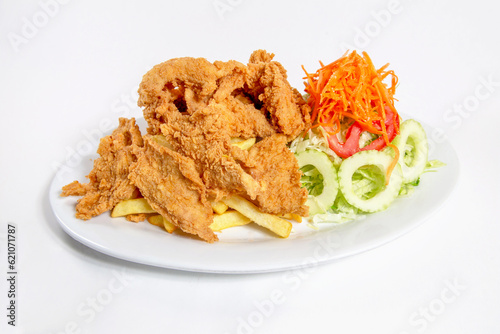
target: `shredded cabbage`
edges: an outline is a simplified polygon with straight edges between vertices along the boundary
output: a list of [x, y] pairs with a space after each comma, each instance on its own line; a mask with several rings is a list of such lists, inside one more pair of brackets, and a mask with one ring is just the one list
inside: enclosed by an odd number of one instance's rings
[[443, 167], [447, 165], [439, 160], [431, 160], [427, 162], [424, 172], [435, 172], [437, 168]]
[[301, 168], [302, 173], [301, 182], [302, 186], [306, 187], [310, 196], [317, 196], [321, 194], [323, 190], [324, 186], [323, 180], [323, 176], [313, 165], [308, 165]]
[[[307, 150], [317, 150], [323, 152], [328, 155], [336, 167], [337, 167], [341, 164], [342, 160], [334, 151], [329, 148], [328, 142], [322, 128], [318, 127], [319, 130], [310, 129], [305, 136], [300, 135], [292, 141], [289, 148], [294, 153], [299, 153], [303, 152]], [[319, 134], [318, 131], [322, 131]]]

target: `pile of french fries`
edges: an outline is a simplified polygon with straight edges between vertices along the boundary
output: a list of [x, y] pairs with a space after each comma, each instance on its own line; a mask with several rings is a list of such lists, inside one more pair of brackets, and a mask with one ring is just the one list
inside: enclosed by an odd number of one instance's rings
[[[292, 229], [292, 224], [288, 219], [300, 222], [303, 218], [296, 214], [288, 214], [281, 217], [274, 215], [261, 212], [253, 203], [239, 196], [232, 196], [221, 201], [212, 203], [212, 208], [214, 212], [214, 217], [213, 222], [209, 227], [215, 232], [219, 232], [227, 228], [246, 225], [253, 222], [273, 232], [280, 237], [285, 238], [289, 236]], [[145, 198], [136, 198], [123, 201], [117, 204], [111, 212], [111, 217], [124, 217], [129, 215], [144, 214], [149, 214], [147, 221], [152, 224], [163, 228], [169, 233], [175, 232], [177, 227], [155, 211], [149, 204]]]
[[[212, 207], [214, 214], [213, 222], [210, 227], [214, 232], [219, 232], [227, 228], [245, 225], [249, 224], [253, 222], [273, 232], [280, 237], [285, 238], [289, 236], [293, 226], [289, 220], [302, 221], [302, 217], [296, 214], [287, 214], [281, 217], [274, 215], [262, 212], [251, 202], [239, 196], [232, 196], [221, 201], [212, 203]], [[173, 233], [177, 227], [155, 211], [144, 198], [135, 198], [120, 202], [112, 209], [111, 217], [121, 217], [140, 214], [148, 214], [147, 221], [152, 224], [163, 228], [169, 233]], [[255, 142], [255, 138], [246, 139], [232, 138], [231, 144], [247, 151]], [[168, 144], [163, 136], [159, 135], [154, 137], [154, 140], [163, 145], [167, 146]]]

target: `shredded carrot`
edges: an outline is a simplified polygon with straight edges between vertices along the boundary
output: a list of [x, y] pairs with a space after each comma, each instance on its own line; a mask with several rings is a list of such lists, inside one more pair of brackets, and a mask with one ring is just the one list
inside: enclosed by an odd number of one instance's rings
[[[309, 94], [308, 103], [313, 111], [311, 116], [313, 127], [320, 126], [332, 129], [330, 135], [334, 135], [341, 131], [341, 124], [349, 125], [357, 121], [364, 130], [383, 137], [386, 144], [394, 149], [395, 157], [387, 172], [387, 183], [399, 158], [398, 148], [390, 143], [385, 123], [386, 119], [386, 106], [391, 110], [396, 132], [399, 135], [399, 116], [394, 106], [394, 94], [398, 79], [393, 70], [387, 70], [389, 63], [377, 70], [366, 52], [360, 55], [354, 51], [350, 53], [346, 52], [341, 58], [327, 65], [320, 62], [321, 68], [314, 73], [309, 73], [302, 67], [306, 75], [305, 92]], [[391, 83], [389, 87], [382, 81], [391, 75]]]

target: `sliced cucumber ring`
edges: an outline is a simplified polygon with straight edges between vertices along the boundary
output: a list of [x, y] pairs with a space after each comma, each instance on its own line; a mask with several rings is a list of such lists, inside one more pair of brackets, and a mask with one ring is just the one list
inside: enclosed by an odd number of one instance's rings
[[375, 212], [385, 210], [393, 201], [398, 196], [402, 183], [402, 173], [401, 168], [398, 163], [392, 173], [388, 185], [385, 185], [385, 180], [388, 169], [393, 159], [389, 154], [379, 151], [372, 150], [368, 151], [361, 151], [344, 160], [339, 169], [338, 175], [340, 190], [349, 204], [365, 212]]
[[325, 153], [315, 150], [307, 150], [295, 155], [297, 159], [300, 168], [309, 172], [313, 172], [313, 166], [320, 175], [322, 179], [322, 190], [320, 186], [311, 190], [306, 203], [309, 207], [309, 214], [313, 215], [326, 212], [334, 203], [337, 196], [338, 190], [337, 170], [334, 165]]
[[428, 158], [428, 146], [426, 134], [420, 123], [412, 119], [408, 119], [401, 124], [400, 129], [400, 134], [396, 136], [392, 143], [399, 149], [400, 155], [398, 163], [401, 165], [403, 176], [403, 182], [408, 183], [417, 180], [424, 171]]

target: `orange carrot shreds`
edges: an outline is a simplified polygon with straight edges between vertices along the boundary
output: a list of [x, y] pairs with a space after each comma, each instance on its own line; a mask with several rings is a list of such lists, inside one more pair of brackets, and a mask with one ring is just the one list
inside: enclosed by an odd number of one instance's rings
[[[323, 122], [326, 118], [333, 124], [337, 118], [341, 123], [345, 117], [352, 118], [360, 123], [362, 127], [373, 133], [382, 135], [382, 132], [375, 129], [374, 122], [385, 121], [385, 106], [389, 106], [397, 118], [397, 113], [394, 107], [394, 95], [397, 78], [393, 71], [386, 71], [388, 64], [377, 70], [366, 52], [361, 56], [354, 51], [327, 65], [324, 65], [313, 74], [309, 73], [304, 69], [307, 81], [305, 91], [309, 94], [308, 103], [313, 109], [312, 120]], [[382, 81], [389, 76], [392, 76], [391, 86], [387, 87]]]
[[[390, 142], [399, 132], [399, 116], [394, 106], [394, 95], [398, 79], [394, 72], [388, 69], [388, 63], [377, 70], [366, 52], [361, 55], [354, 51], [350, 53], [346, 52], [340, 59], [326, 65], [320, 62], [321, 67], [314, 73], [308, 73], [302, 65], [305, 75], [305, 92], [309, 94], [307, 102], [313, 110], [311, 117], [313, 126], [322, 126], [328, 128], [330, 134], [334, 135], [341, 131], [341, 125], [348, 124], [356, 122], [363, 130], [383, 137], [385, 144], [391, 146]], [[391, 138], [389, 138], [387, 124], [394, 124], [395, 129], [391, 129]], [[383, 82], [390, 78], [390, 86]], [[396, 160], [391, 167], [395, 168]], [[400, 156], [398, 151], [395, 156]]]

